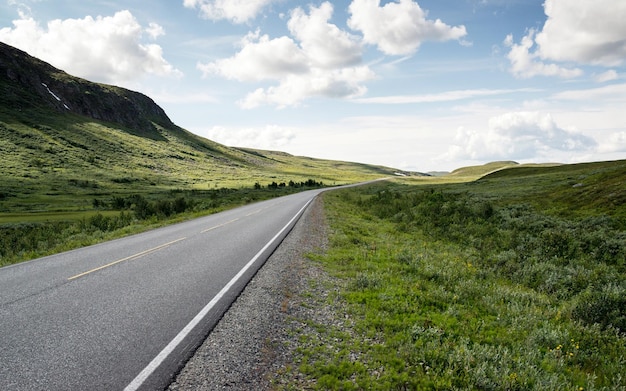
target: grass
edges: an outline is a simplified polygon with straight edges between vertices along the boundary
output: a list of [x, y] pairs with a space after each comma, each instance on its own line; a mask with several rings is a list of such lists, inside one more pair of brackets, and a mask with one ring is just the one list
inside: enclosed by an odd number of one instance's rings
[[508, 168], [474, 182], [451, 184], [387, 183], [329, 193], [324, 195], [331, 232], [329, 251], [315, 258], [339, 281], [339, 294], [328, 299], [336, 309], [336, 318], [326, 325], [314, 325], [315, 332], [301, 335], [302, 341], [317, 341], [301, 345], [298, 371], [314, 389], [367, 390], [475, 389], [480, 390], [622, 390], [626, 388], [626, 224], [624, 203], [605, 204], [589, 202], [596, 198], [616, 200], [626, 195], [623, 185], [625, 161], [547, 168]]
[[175, 190], [167, 192], [161, 192], [101, 197], [93, 198], [88, 210], [80, 211], [4, 213], [0, 218], [0, 266], [11, 264], [121, 237], [158, 227], [218, 212], [253, 202], [276, 197], [321, 186], [319, 182], [309, 180], [307, 185], [275, 186], [271, 184], [249, 188], [205, 190]]
[[[28, 112], [12, 110], [0, 105], [0, 178], [0, 266], [125, 235], [170, 222], [214, 212], [251, 202], [308, 189], [300, 183], [311, 181], [317, 184], [334, 185], [356, 182], [390, 175], [394, 170], [384, 167], [299, 157], [277, 152], [230, 148], [192, 134], [175, 126], [165, 127], [154, 124], [156, 130], [148, 135], [112, 124], [93, 120], [69, 113], [60, 114], [44, 107], [33, 107]], [[172, 214], [170, 203], [183, 199], [186, 207]], [[129, 201], [124, 205], [114, 202], [121, 199]], [[134, 202], [140, 199], [146, 200], [141, 206]], [[139, 206], [149, 208], [142, 213]], [[119, 219], [121, 212], [128, 214]]]
[[177, 189], [190, 190], [211, 190], [225, 188], [237, 189], [250, 187], [257, 183], [300, 181], [310, 178], [329, 184], [341, 184], [376, 178], [393, 172], [388, 168], [297, 157], [285, 154], [229, 148], [194, 135], [176, 127], [170, 128], [157, 127], [160, 138], [141, 137], [111, 124], [98, 122], [74, 115], [36, 112], [29, 120], [13, 118], [0, 110], [0, 152], [3, 157], [0, 173], [3, 180], [0, 186], [0, 213], [8, 213], [38, 211], [88, 210], [93, 197], [164, 192]]

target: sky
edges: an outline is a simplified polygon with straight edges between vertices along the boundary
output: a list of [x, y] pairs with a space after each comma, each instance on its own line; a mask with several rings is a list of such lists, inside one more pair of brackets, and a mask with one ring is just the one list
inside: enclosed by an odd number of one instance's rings
[[448, 171], [465, 166], [503, 160], [570, 163], [626, 159], [626, 22], [626, 0], [363, 0], [299, 1], [285, 0], [0, 0], [0, 41], [23, 50], [71, 74], [92, 81], [116, 85], [144, 93], [156, 101], [176, 124], [196, 134], [227, 145], [284, 151], [296, 155], [383, 165], [410, 171]]

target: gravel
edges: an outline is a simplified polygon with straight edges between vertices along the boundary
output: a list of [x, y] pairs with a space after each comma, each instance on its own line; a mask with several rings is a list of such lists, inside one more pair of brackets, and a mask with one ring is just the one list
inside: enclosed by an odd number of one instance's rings
[[321, 197], [317, 197], [288, 236], [251, 281], [167, 390], [172, 391], [195, 390], [246, 390], [275, 390], [285, 387], [301, 389], [312, 385], [297, 372], [297, 360], [298, 332], [306, 328], [307, 320], [323, 323], [331, 322], [334, 317], [333, 310], [326, 299], [333, 288], [332, 279], [322, 271], [316, 263], [307, 258], [307, 254], [324, 251], [326, 244], [326, 225]]

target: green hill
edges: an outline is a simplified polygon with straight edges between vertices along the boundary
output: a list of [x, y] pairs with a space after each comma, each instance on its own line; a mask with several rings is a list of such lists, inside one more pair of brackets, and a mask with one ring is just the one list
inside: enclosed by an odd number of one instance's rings
[[448, 174], [449, 176], [464, 177], [479, 177], [495, 171], [514, 166], [518, 165], [518, 163], [513, 161], [498, 161], [496, 162], [491, 162], [483, 165], [475, 166], [462, 167], [454, 170]]
[[177, 190], [206, 190], [251, 187], [255, 184], [300, 182], [310, 179], [327, 184], [354, 182], [391, 175], [398, 170], [379, 166], [297, 157], [283, 153], [227, 147], [193, 134], [175, 125], [161, 108], [145, 95], [118, 87], [94, 83], [72, 76], [13, 47], [0, 43], [0, 153], [2, 157], [0, 168], [0, 223], [3, 213], [93, 210], [93, 199], [138, 193], [153, 194]]
[[484, 176], [477, 181], [472, 187], [487, 192], [518, 201], [536, 205], [562, 215], [591, 215], [604, 214], [619, 218], [626, 223], [626, 185], [626, 160], [573, 164], [553, 166], [520, 166], [500, 170]]

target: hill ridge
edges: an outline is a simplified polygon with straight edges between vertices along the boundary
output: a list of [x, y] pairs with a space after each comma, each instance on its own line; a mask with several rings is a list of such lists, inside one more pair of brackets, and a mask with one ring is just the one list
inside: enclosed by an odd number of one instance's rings
[[120, 87], [96, 83], [71, 75], [12, 46], [0, 42], [0, 102], [8, 114], [12, 113], [21, 120], [27, 119], [33, 111], [52, 111], [59, 114], [72, 113], [95, 120], [117, 124], [138, 135], [157, 139], [161, 138], [155, 124], [168, 128], [176, 127], [162, 108], [146, 95]]

